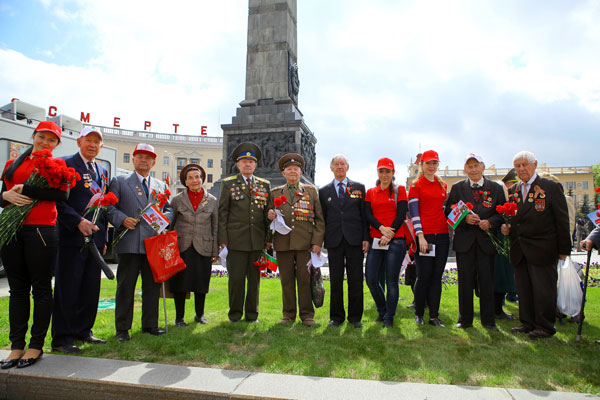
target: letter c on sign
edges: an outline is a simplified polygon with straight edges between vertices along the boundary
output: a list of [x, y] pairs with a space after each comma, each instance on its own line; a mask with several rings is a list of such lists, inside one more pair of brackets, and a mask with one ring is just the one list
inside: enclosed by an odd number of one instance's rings
[[57, 107], [53, 106], [50, 106], [49, 108], [48, 115], [51, 117], [55, 117], [57, 114]]

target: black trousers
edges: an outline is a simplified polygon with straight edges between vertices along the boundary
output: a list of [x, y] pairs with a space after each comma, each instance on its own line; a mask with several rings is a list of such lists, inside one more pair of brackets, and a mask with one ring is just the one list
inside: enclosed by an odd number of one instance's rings
[[52, 346], [57, 347], [72, 344], [75, 339], [82, 339], [91, 335], [97, 312], [100, 289], [101, 277], [100, 267], [93, 259], [88, 248], [82, 251], [80, 247], [72, 247], [60, 246], [58, 253], [58, 263], [56, 267], [54, 294], [54, 305], [52, 323]]
[[557, 298], [557, 282], [558, 276], [556, 264], [544, 265], [537, 265], [528, 263], [526, 259], [522, 258], [520, 262], [515, 267], [515, 282], [519, 299], [519, 319], [524, 326], [531, 328], [544, 330], [548, 333], [552, 334], [556, 333], [555, 324]]
[[119, 262], [117, 270], [117, 283], [115, 317], [115, 326], [117, 331], [127, 331], [132, 328], [135, 288], [139, 274], [141, 274], [142, 282], [142, 329], [146, 328], [150, 329], [158, 327], [158, 304], [160, 292], [160, 284], [155, 282], [148, 262], [145, 254], [136, 254], [124, 253], [119, 255]]
[[25, 340], [30, 314], [30, 294], [33, 293], [34, 309], [29, 348], [42, 350], [52, 315], [52, 289], [51, 285], [52, 273], [56, 260], [59, 240], [57, 227], [46, 225], [23, 225], [14, 239], [5, 245], [0, 252], [7, 276], [10, 294], [9, 305], [9, 314], [11, 350], [24, 349], [26, 344]]
[[417, 273], [417, 277], [414, 290], [415, 306], [415, 316], [424, 317], [425, 304], [429, 307], [429, 315], [430, 319], [438, 318], [439, 314], [439, 308], [441, 297], [442, 285], [441, 281], [447, 260], [449, 248], [449, 236], [446, 232], [442, 234], [428, 234], [424, 236], [428, 243], [436, 245], [435, 253], [435, 257], [422, 256], [417, 253], [415, 258]]
[[477, 284], [479, 288], [479, 295], [480, 317], [482, 324], [489, 326], [495, 325], [494, 306], [494, 255], [488, 255], [475, 243], [472, 248], [466, 252], [457, 252], [456, 257], [458, 269], [459, 303], [459, 315], [458, 322], [465, 324], [472, 324], [474, 313], [473, 299], [474, 285]]
[[362, 245], [354, 246], [351, 245], [343, 238], [339, 246], [327, 249], [328, 253], [330, 280], [330, 320], [338, 322], [343, 322], [345, 318], [344, 299], [343, 283], [344, 281], [344, 271], [346, 271], [348, 286], [348, 322], [361, 322], [364, 307], [363, 282], [363, 263], [364, 255], [362, 249]]

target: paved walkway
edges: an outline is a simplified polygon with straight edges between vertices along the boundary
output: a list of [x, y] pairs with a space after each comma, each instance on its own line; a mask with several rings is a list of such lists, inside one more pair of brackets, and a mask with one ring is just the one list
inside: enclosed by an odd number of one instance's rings
[[[150, 363], [145, 363], [49, 354], [44, 356], [41, 361], [26, 369], [0, 370], [0, 399], [23, 399], [27, 398], [44, 399], [147, 399], [153, 397], [163, 399], [317, 399], [337, 400], [360, 399], [394, 400], [415, 399], [472, 400], [476, 399], [499, 400], [569, 400], [600, 399], [600, 396], [572, 393], [499, 388], [343, 379], [261, 373]], [[4, 358], [10, 352], [0, 349], [0, 357]]]

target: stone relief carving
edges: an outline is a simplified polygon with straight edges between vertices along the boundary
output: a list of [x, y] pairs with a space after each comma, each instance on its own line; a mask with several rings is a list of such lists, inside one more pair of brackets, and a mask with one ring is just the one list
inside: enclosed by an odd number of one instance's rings
[[305, 169], [303, 174], [307, 177], [314, 182], [315, 176], [315, 163], [316, 157], [315, 148], [314, 144], [309, 135], [303, 132], [301, 136], [301, 143], [302, 153], [301, 153], [305, 160]]
[[288, 93], [290, 97], [297, 106], [298, 100], [299, 89], [300, 83], [298, 73], [298, 65], [292, 62], [291, 56], [288, 52]]
[[237, 174], [238, 170], [232, 159], [233, 151], [240, 143], [248, 141], [255, 143], [261, 149], [262, 155], [261, 159], [258, 164], [257, 175], [273, 172], [278, 170], [278, 161], [281, 156], [288, 152], [295, 151], [294, 136], [294, 132], [283, 132], [285, 133], [260, 134], [228, 135], [227, 168], [227, 175]]

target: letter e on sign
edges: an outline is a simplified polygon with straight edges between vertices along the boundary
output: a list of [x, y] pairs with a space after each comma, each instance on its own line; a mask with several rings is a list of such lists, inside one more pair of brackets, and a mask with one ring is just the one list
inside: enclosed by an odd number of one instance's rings
[[206, 129], [207, 131], [207, 126], [201, 126], [201, 135], [207, 135]]
[[116, 127], [120, 127], [120, 118], [118, 117], [114, 117], [114, 122], [113, 126]]

